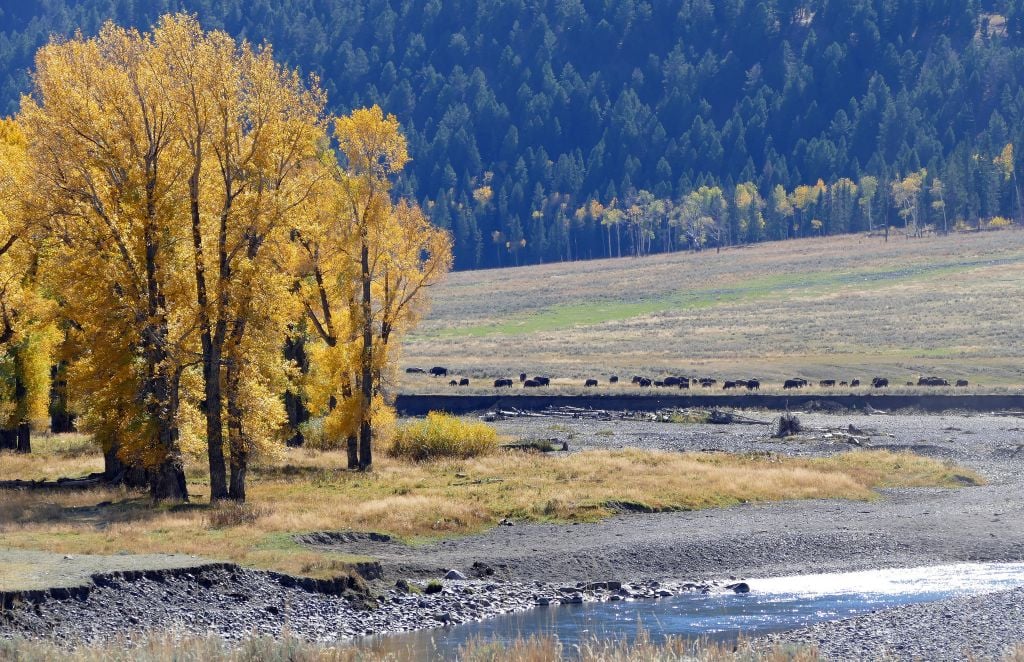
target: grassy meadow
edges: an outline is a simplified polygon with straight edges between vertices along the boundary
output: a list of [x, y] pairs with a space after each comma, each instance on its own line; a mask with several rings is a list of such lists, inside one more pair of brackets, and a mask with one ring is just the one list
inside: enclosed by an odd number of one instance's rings
[[[525, 522], [600, 520], [627, 503], [649, 511], [685, 510], [794, 499], [835, 498], [866, 500], [875, 498], [874, 488], [894, 486], [940, 486], [953, 488], [982, 480], [969, 470], [915, 455], [876, 451], [849, 452], [826, 458], [655, 452], [634, 449], [557, 454], [499, 450], [472, 459], [419, 462], [380, 454], [372, 472], [348, 472], [344, 452], [287, 449], [252, 466], [248, 505], [210, 506], [204, 502], [210, 491], [203, 459], [190, 458], [186, 471], [194, 504], [153, 506], [146, 494], [104, 489], [72, 492], [0, 491], [0, 546], [72, 554], [185, 553], [310, 576], [332, 576], [356, 559], [307, 549], [293, 541], [294, 534], [325, 530], [381, 531], [411, 541], [483, 531], [506, 517]], [[0, 476], [37, 478], [81, 475], [98, 468], [98, 455], [80, 436], [69, 440], [54, 438], [40, 443], [29, 457], [0, 452]]]
[[[478, 390], [484, 380], [527, 373], [552, 375], [555, 386], [580, 387], [584, 378], [634, 374], [710, 376], [722, 379], [759, 378], [769, 386], [792, 376], [841, 381], [887, 375], [894, 386], [927, 375], [969, 379], [972, 390], [999, 391], [1024, 385], [1024, 327], [1020, 302], [1024, 300], [1024, 230], [1009, 230], [922, 238], [849, 236], [777, 242], [725, 250], [455, 273], [432, 291], [432, 311], [404, 347], [403, 367], [448, 366], [458, 375], [482, 380], [463, 392]], [[407, 392], [452, 391], [446, 380], [401, 374], [400, 390]]]

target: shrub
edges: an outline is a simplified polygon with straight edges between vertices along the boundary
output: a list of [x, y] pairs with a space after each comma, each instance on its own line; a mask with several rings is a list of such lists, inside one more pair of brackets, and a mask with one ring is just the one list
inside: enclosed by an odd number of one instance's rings
[[993, 218], [988, 222], [987, 226], [991, 229], [1004, 228], [1009, 227], [1013, 222], [1004, 217], [997, 216]]
[[433, 594], [440, 593], [443, 589], [443, 585], [441, 581], [435, 580], [430, 580], [423, 591], [427, 594]]
[[208, 512], [208, 523], [210, 528], [217, 529], [252, 524], [271, 513], [270, 509], [264, 506], [240, 503], [219, 503]]
[[392, 456], [421, 461], [443, 458], [469, 458], [488, 454], [497, 450], [497, 433], [493, 428], [481, 422], [471, 422], [462, 420], [456, 417], [438, 412], [430, 412], [425, 420], [408, 424], [399, 429], [390, 450]]

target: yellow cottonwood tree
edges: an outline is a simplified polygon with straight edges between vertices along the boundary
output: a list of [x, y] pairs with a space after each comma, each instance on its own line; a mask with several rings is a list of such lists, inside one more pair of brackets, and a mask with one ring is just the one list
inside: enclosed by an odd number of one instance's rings
[[326, 413], [325, 428], [333, 436], [348, 439], [349, 467], [365, 469], [371, 467], [374, 432], [393, 416], [384, 401], [381, 386], [394, 362], [395, 340], [415, 323], [424, 308], [426, 289], [443, 277], [451, 267], [451, 246], [448, 234], [431, 226], [419, 208], [404, 202], [394, 204], [390, 198], [391, 179], [408, 161], [407, 148], [396, 119], [375, 106], [335, 120], [335, 134], [341, 158], [333, 185], [324, 189], [324, 200], [318, 203], [321, 213], [311, 227], [295, 231], [296, 242], [301, 248], [300, 293], [305, 311], [323, 344], [312, 349], [311, 392], [315, 404]]
[[26, 133], [35, 213], [45, 217], [61, 249], [53, 269], [45, 269], [55, 291], [60, 291], [65, 312], [92, 353], [74, 374], [98, 386], [111, 366], [124, 368], [110, 384], [116, 393], [101, 389], [89, 393], [96, 410], [123, 420], [116, 442], [148, 468], [151, 493], [155, 499], [187, 499], [178, 428], [179, 382], [194, 329], [190, 315], [177, 303], [188, 295], [185, 243], [179, 231], [181, 193], [179, 183], [188, 177], [172, 142], [175, 113], [162, 78], [162, 64], [149, 36], [107, 24], [96, 38], [49, 43], [37, 53], [33, 95], [23, 99], [21, 117]]
[[[53, 303], [41, 295], [38, 281], [41, 238], [39, 228], [28, 215], [24, 204], [27, 170], [25, 135], [12, 119], [0, 119], [0, 379], [0, 428], [10, 431], [24, 423], [31, 423], [38, 428], [47, 426], [50, 383], [50, 366], [61, 335], [53, 322]], [[29, 451], [28, 438], [19, 439], [18, 450]]]
[[[325, 95], [314, 85], [308, 88], [296, 73], [276, 64], [270, 46], [257, 49], [220, 31], [204, 32], [194, 18], [182, 14], [163, 17], [154, 31], [154, 46], [166, 66], [165, 79], [178, 119], [174, 129], [187, 172], [188, 219], [191, 237], [196, 319], [201, 346], [204, 410], [212, 501], [229, 497], [244, 501], [244, 478], [249, 454], [258, 438], [245, 425], [246, 412], [264, 423], [272, 399], [250, 401], [256, 409], [242, 407], [244, 375], [269, 377], [266, 368], [283, 363], [270, 357], [284, 345], [287, 317], [275, 317], [278, 302], [287, 300], [287, 282], [281, 276], [272, 252], [285, 242], [295, 217], [323, 175], [316, 158], [326, 138], [321, 116]], [[224, 456], [224, 407], [231, 468], [230, 486], [226, 478]], [[257, 355], [266, 359], [260, 366], [249, 365]], [[258, 390], [257, 382], [250, 379], [249, 387]]]

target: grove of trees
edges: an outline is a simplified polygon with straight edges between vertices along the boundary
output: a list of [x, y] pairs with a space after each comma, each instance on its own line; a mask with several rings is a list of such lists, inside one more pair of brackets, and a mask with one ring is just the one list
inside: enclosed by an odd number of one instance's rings
[[[183, 454], [206, 453], [212, 500], [245, 500], [246, 472], [253, 454], [272, 453], [288, 435], [284, 393], [306, 393], [313, 414], [326, 420], [323, 444], [355, 447], [350, 467], [371, 468], [373, 435], [393, 419], [383, 395], [396, 359], [396, 343], [423, 311], [426, 289], [450, 270], [452, 253], [448, 234], [431, 226], [417, 205], [394, 194], [392, 181], [408, 162], [407, 146], [396, 119], [376, 106], [331, 119], [326, 113], [327, 96], [316, 81], [278, 63], [270, 45], [254, 46], [220, 31], [205, 32], [192, 15], [164, 15], [147, 33], [106, 23], [96, 36], [53, 40], [37, 52], [31, 94], [22, 97], [17, 116], [0, 124], [0, 344], [5, 428], [45, 417], [53, 365], [66, 375], [67, 392], [81, 424], [105, 450], [110, 477], [148, 485], [154, 499], [188, 499]], [[302, 342], [311, 360], [305, 371], [283, 354], [286, 345]]]
[[[430, 220], [453, 235], [456, 268], [479, 268], [693, 248], [687, 233], [704, 233], [705, 246], [893, 227], [975, 227], [997, 216], [1020, 223], [1019, 170], [1006, 145], [1020, 147], [1024, 138], [1024, 4], [1018, 0], [558, 0], [338, 0], [154, 0], [49, 0], [38, 3], [8, 3], [0, 12], [0, 108], [13, 113], [31, 85], [32, 54], [53, 35], [96, 34], [105, 19], [145, 28], [167, 11], [193, 11], [203, 23], [257, 43], [268, 39], [288, 66], [318, 75], [336, 114], [375, 104], [397, 117], [407, 135], [411, 162], [395, 180], [395, 192], [418, 201]], [[925, 171], [910, 217], [892, 186]], [[692, 193], [723, 208], [700, 211], [694, 230]]]

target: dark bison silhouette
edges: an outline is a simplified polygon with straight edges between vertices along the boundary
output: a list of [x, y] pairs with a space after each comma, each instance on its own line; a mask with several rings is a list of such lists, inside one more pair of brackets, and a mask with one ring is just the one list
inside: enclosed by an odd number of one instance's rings
[[664, 387], [665, 385], [666, 384], [662, 381], [654, 381], [653, 383], [655, 387]]
[[819, 386], [824, 388], [828, 388], [835, 387], [836, 382], [833, 378], [828, 380], [822, 380], [819, 382]]
[[458, 386], [459, 382], [456, 380], [452, 380], [449, 382], [449, 386], [455, 387], [453, 386]]
[[613, 375], [609, 377], [609, 383], [613, 384], [618, 383], [619, 379], [618, 375]]
[[585, 387], [597, 387], [598, 385], [598, 380], [594, 379], [587, 379], [585, 382]]
[[534, 376], [533, 381], [537, 382], [541, 386], [550, 386], [550, 377], [542, 376]]
[[407, 368], [405, 372], [409, 374], [424, 374], [425, 372], [426, 371], [421, 368], [415, 367], [409, 367], [411, 368]]
[[645, 378], [641, 376], [635, 375], [632, 378], [631, 382], [634, 384], [638, 384]]
[[471, 381], [467, 378], [461, 378], [458, 385], [461, 386], [469, 386]]
[[783, 388], [787, 390], [790, 389], [799, 389], [807, 386], [807, 380], [799, 378], [795, 378], [791, 379], [787, 379], [784, 381]]
[[435, 377], [444, 376], [448, 376], [448, 369], [444, 367], [437, 366], [431, 368], [429, 372]]
[[728, 389], [733, 389], [737, 388], [737, 383], [734, 381], [725, 381], [723, 384], [723, 390]]
[[871, 383], [873, 388], [884, 388], [889, 386], [889, 380], [886, 378], [878, 377], [874, 377]]
[[710, 378], [704, 377], [706, 378], [700, 378], [697, 382], [704, 388], [709, 388], [717, 383], [717, 379]]
[[541, 386], [541, 383], [533, 379], [527, 379], [523, 384], [524, 388], [536, 388]]
[[858, 387], [862, 384], [861, 383], [859, 379], [854, 379], [850, 381], [850, 386], [853, 387]]
[[652, 380], [645, 378], [641, 378], [637, 383], [640, 387], [644, 388], [652, 386]]
[[760, 381], [755, 379], [750, 379], [752, 380], [747, 380], [746, 385], [747, 389], [752, 391], [760, 389]]
[[519, 378], [519, 380], [521, 383], [526, 381], [527, 379], [527, 374], [525, 373], [520, 373]]
[[937, 377], [920, 377], [917, 383], [918, 386], [949, 386], [949, 382], [945, 379]]
[[968, 387], [969, 385], [968, 380], [962, 379], [958, 379], [955, 383], [956, 388], [957, 387]]
[[678, 384], [678, 388], [681, 389], [689, 389], [690, 387], [690, 380], [687, 378], [682, 378]]
[[513, 379], [498, 379], [494, 381], [494, 387], [497, 388], [507, 387], [510, 388], [513, 386]]

